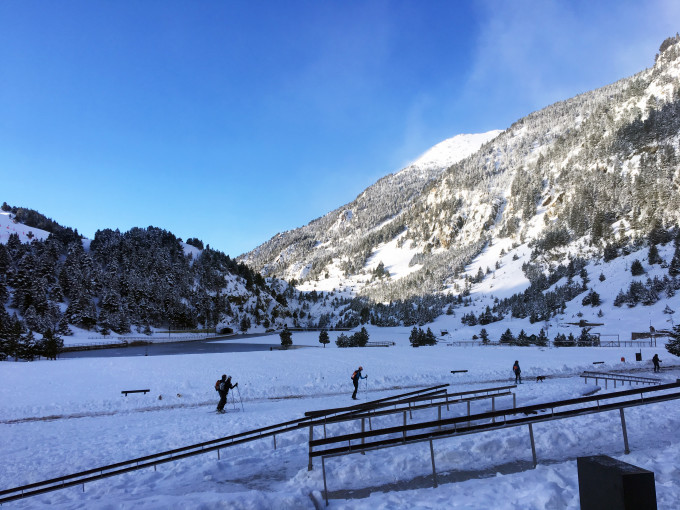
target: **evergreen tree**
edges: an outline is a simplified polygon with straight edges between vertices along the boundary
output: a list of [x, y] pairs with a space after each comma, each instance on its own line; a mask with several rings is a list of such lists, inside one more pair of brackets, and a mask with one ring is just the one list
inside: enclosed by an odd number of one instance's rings
[[591, 291], [583, 298], [582, 303], [583, 306], [590, 306], [595, 307], [600, 305], [601, 303], [600, 297], [598, 293], [591, 289]]
[[680, 357], [680, 324], [675, 326], [674, 326], [669, 335], [670, 339], [666, 344], [666, 348], [669, 353], [675, 356]]
[[322, 343], [324, 348], [329, 343], [330, 343], [329, 335], [327, 330], [324, 329], [320, 331], [319, 338], [319, 342]]
[[577, 344], [579, 347], [588, 346], [594, 346], [599, 343], [599, 338], [595, 335], [591, 335], [589, 332], [591, 328], [583, 328], [580, 335], [577, 340]]
[[553, 345], [556, 347], [563, 347], [567, 346], [567, 340], [566, 335], [562, 333], [558, 333], [554, 338], [553, 341]]
[[483, 344], [488, 344], [489, 342], [489, 336], [487, 330], [484, 328], [483, 327], [480, 331], [480, 337]]
[[409, 338], [410, 343], [414, 347], [416, 347], [420, 345], [420, 333], [423, 331], [418, 328], [414, 326], [411, 331]]
[[566, 346], [575, 346], [576, 344], [576, 340], [573, 334], [573, 333], [570, 332], [566, 340]]
[[643, 267], [641, 263], [638, 259], [635, 259], [631, 265], [631, 274], [634, 276], [639, 276], [643, 274], [645, 272]]
[[251, 325], [251, 321], [248, 315], [244, 315], [241, 319], [240, 324], [240, 330], [245, 333], [246, 332], [250, 329]]
[[352, 336], [357, 346], [361, 347], [365, 347], [369, 339], [369, 335], [365, 327], [362, 327], [361, 330], [353, 335]]
[[518, 335], [515, 340], [515, 345], [522, 346], [528, 346], [529, 344], [529, 338], [523, 329], [522, 329]]
[[16, 356], [20, 358], [25, 360], [32, 361], [38, 354], [38, 345], [35, 338], [34, 334], [32, 330], [28, 330], [26, 334], [21, 335], [17, 348]]
[[501, 334], [499, 341], [501, 344], [510, 345], [514, 344], [515, 340], [515, 338], [510, 329], [508, 328], [505, 332]]
[[341, 333], [336, 340], [336, 345], [340, 348], [352, 347], [350, 339], [345, 335], [345, 334]]
[[26, 332], [24, 325], [19, 319], [15, 313], [10, 319], [7, 327], [6, 328], [5, 349], [7, 356], [13, 357], [15, 361], [18, 361], [20, 354], [20, 344], [22, 335]]
[[63, 339], [57, 335], [51, 329], [47, 329], [43, 335], [44, 355], [49, 359], [56, 360], [58, 355], [63, 348], [64, 344]]
[[648, 263], [651, 265], [657, 264], [661, 264], [663, 262], [659, 254], [658, 248], [655, 244], [651, 244], [649, 248], [648, 255]]
[[286, 327], [279, 334], [281, 342], [281, 346], [287, 349], [287, 348], [293, 344], [292, 339], [292, 332]]
[[675, 277], [680, 275], [680, 247], [675, 247], [674, 255], [669, 266], [668, 271], [669, 276]]
[[413, 347], [425, 346], [429, 346], [436, 345], [436, 337], [429, 327], [426, 332], [419, 328], [414, 327], [409, 338], [410, 342]]

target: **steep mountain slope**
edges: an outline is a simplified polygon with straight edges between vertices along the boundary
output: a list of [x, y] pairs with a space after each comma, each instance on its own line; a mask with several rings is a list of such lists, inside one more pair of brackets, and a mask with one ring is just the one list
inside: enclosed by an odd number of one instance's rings
[[333, 263], [338, 263], [344, 273], [353, 274], [361, 268], [372, 248], [378, 244], [392, 239], [406, 228], [400, 219], [420, 196], [424, 187], [454, 163], [470, 155], [482, 145], [498, 135], [501, 131], [492, 131], [487, 133], [475, 135], [460, 135], [440, 143], [425, 153], [412, 164], [398, 172], [384, 177], [361, 193], [353, 202], [335, 210], [303, 227], [280, 234], [242, 257], [242, 261], [268, 275], [290, 279], [305, 280], [323, 277]]
[[439, 292], [463, 284], [459, 279], [467, 264], [487, 246], [505, 238], [515, 245], [531, 243], [535, 257], [556, 248], [585, 242], [596, 254], [609, 245], [623, 246], [643, 237], [655, 228], [677, 224], [680, 211], [678, 143], [680, 123], [680, 48], [675, 37], [665, 41], [653, 67], [610, 85], [555, 104], [524, 117], [469, 156], [435, 173], [419, 172], [417, 164], [377, 182], [354, 201], [299, 229], [282, 233], [245, 256], [243, 260], [265, 274], [297, 279], [319, 289], [347, 286], [381, 303]]

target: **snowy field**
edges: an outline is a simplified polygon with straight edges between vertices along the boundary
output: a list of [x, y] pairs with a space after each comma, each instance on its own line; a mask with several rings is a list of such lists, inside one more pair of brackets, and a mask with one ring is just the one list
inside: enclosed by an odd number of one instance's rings
[[[361, 363], [368, 378], [360, 389], [360, 398], [376, 399], [442, 383], [451, 383], [450, 393], [514, 383], [510, 367], [517, 358], [523, 369], [524, 383], [516, 388], [518, 406], [582, 396], [599, 388], [577, 376], [584, 370], [628, 372], [673, 382], [680, 377], [680, 362], [662, 348], [626, 348], [448, 347], [444, 344], [414, 349], [409, 346], [407, 328], [381, 330], [369, 327], [370, 340], [395, 340], [398, 345], [387, 348], [337, 349], [333, 343], [321, 349], [317, 333], [293, 333], [293, 343], [310, 347], [286, 351], [78, 359], [0, 363], [0, 458], [0, 490], [303, 417], [305, 411], [351, 405], [351, 372]], [[524, 427], [433, 441], [439, 488], [433, 488], [429, 444], [424, 443], [329, 459], [325, 461], [331, 509], [463, 508], [468, 509], [579, 509], [576, 457], [603, 453], [654, 472], [659, 509], [677, 509], [680, 494], [680, 409], [677, 401], [627, 409], [626, 417], [631, 453], [625, 456], [618, 411], [534, 425], [539, 467], [532, 469], [529, 435]], [[323, 482], [319, 460], [312, 471], [307, 470], [308, 430], [301, 430], [277, 436], [277, 450], [269, 438], [222, 450], [220, 461], [214, 452], [86, 484], [6, 504], [5, 508], [143, 509], [313, 509], [322, 502]], [[211, 387], [223, 372], [239, 383], [235, 408], [230, 400], [225, 416], [214, 413], [218, 395]], [[656, 351], [663, 361], [661, 374], [653, 374], [650, 359]], [[490, 401], [473, 402], [473, 413], [490, 410]], [[121, 390], [149, 388], [151, 393], [121, 396]], [[414, 414], [414, 420], [437, 417], [435, 409]], [[247, 341], [278, 344], [278, 334]], [[444, 417], [464, 414], [464, 406], [452, 407]], [[337, 425], [334, 433], [355, 431], [350, 424]], [[511, 398], [497, 400], [497, 408], [512, 406]], [[547, 376], [545, 383], [535, 383], [537, 374]], [[634, 362], [636, 352], [642, 352], [643, 362]], [[468, 373], [450, 374], [464, 368]]]

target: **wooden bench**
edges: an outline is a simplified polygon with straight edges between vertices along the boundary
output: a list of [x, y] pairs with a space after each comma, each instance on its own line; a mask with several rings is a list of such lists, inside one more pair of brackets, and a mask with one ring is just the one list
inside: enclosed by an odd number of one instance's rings
[[139, 390], [123, 390], [120, 392], [126, 396], [127, 396], [128, 393], [143, 393], [145, 394], [151, 390], [149, 389], [141, 389]]

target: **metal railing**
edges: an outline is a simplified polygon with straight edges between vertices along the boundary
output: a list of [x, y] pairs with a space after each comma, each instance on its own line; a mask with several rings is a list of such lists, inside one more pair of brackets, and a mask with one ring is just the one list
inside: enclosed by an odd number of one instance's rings
[[[646, 395], [680, 388], [680, 379], [675, 383], [628, 390], [600, 395], [521, 407], [509, 410], [495, 411], [473, 415], [469, 417], [459, 417], [376, 429], [315, 440], [310, 440], [309, 448], [311, 457], [321, 457], [326, 505], [328, 505], [328, 492], [324, 461], [328, 458], [386, 448], [429, 441], [433, 473], [433, 486], [437, 487], [436, 469], [434, 459], [433, 440], [525, 425], [529, 428], [533, 465], [537, 466], [537, 459], [532, 424], [615, 410], [619, 410], [621, 422], [625, 453], [630, 453], [624, 412], [625, 408], [633, 407], [680, 399], [680, 391], [668, 394]], [[636, 397], [604, 404], [600, 402], [632, 396]]]
[[[211, 452], [216, 452], [219, 460], [221, 450], [228, 447], [264, 438], [273, 437], [274, 450], [276, 447], [276, 435], [305, 428], [312, 423], [318, 425], [323, 422], [315, 422], [313, 417], [306, 417], [235, 434], [229, 436], [136, 458], [79, 472], [32, 483], [8, 489], [0, 490], [0, 504], [74, 486], [84, 485], [86, 483], [142, 469], [153, 467], [155, 471], [157, 465]], [[410, 395], [432, 391], [432, 387], [408, 393]], [[398, 395], [379, 400], [398, 399], [402, 395]], [[372, 401], [363, 405], [372, 405]]]
[[614, 386], [616, 389], [616, 383], [620, 382], [624, 385], [627, 381], [631, 386], [633, 382], [637, 385], [642, 384], [647, 384], [656, 385], [661, 383], [661, 379], [633, 375], [612, 373], [600, 372], [585, 371], [579, 376], [585, 379], [586, 385], [589, 379], [595, 379], [595, 384], [598, 384], [599, 379], [603, 379], [605, 382], [605, 389], [607, 389], [607, 381], [614, 381]]
[[[309, 437], [311, 442], [314, 437], [314, 426], [323, 426], [324, 439], [327, 437], [327, 425], [350, 421], [356, 421], [361, 420], [361, 428], [364, 432], [367, 420], [371, 431], [373, 418], [397, 414], [403, 414], [403, 424], [407, 423], [407, 414], [413, 420], [413, 412], [426, 409], [437, 408], [438, 414], [438, 419], [441, 419], [442, 407], [449, 409], [452, 404], [467, 403], [467, 416], [471, 416], [471, 402], [480, 400], [491, 399], [492, 403], [492, 411], [495, 410], [495, 402], [498, 397], [513, 396], [513, 409], [516, 405], [516, 395], [509, 390], [516, 388], [516, 385], [488, 388], [452, 393], [447, 393], [445, 384], [441, 386], [375, 401], [369, 404], [343, 408], [308, 412], [304, 414], [317, 419], [309, 424]], [[311, 446], [309, 452], [308, 470], [313, 469], [313, 456]]]

